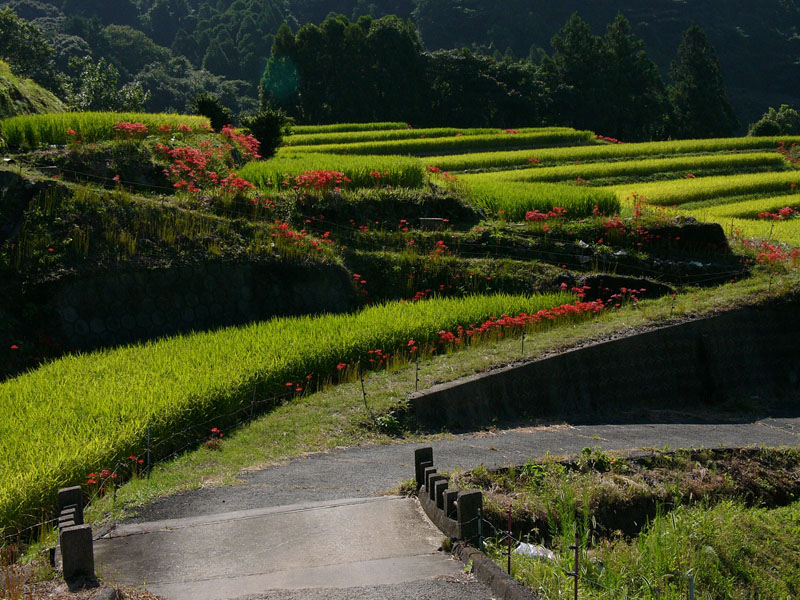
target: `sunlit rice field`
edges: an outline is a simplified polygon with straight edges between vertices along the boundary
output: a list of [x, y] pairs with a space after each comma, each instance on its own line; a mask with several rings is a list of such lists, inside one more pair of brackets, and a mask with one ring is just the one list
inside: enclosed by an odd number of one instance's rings
[[795, 142], [800, 143], [800, 137], [785, 136], [783, 137], [748, 137], [694, 140], [685, 140], [608, 145], [602, 144], [538, 149], [534, 152], [527, 150], [516, 150], [452, 154], [425, 157], [424, 161], [426, 165], [439, 167], [444, 171], [458, 171], [531, 166], [532, 162], [540, 166], [552, 166], [566, 163], [607, 161], [649, 157], [668, 156], [679, 154], [699, 154], [764, 150], [775, 150], [782, 140], [788, 145]]
[[[175, 432], [249, 404], [256, 381], [265, 394], [285, 390], [285, 382], [319, 381], [335, 374], [339, 363], [352, 363], [367, 355], [368, 350], [379, 348], [392, 353], [406, 349], [409, 338], [417, 341], [421, 347], [439, 338], [438, 331], [481, 322], [492, 316], [540, 311], [574, 301], [568, 293], [530, 296], [499, 295], [433, 300], [415, 303], [386, 303], [352, 314], [281, 318], [245, 327], [182, 336], [91, 354], [67, 356], [0, 385], [0, 529], [38, 521], [41, 506], [52, 506], [57, 488], [82, 482], [89, 471], [112, 466], [129, 455], [141, 454], [148, 425], [155, 441], [169, 440]], [[570, 322], [571, 316], [555, 322]], [[542, 326], [553, 322], [545, 319]]]
[[238, 171], [239, 175], [262, 189], [276, 189], [291, 188], [297, 175], [311, 171], [333, 171], [342, 173], [352, 181], [342, 184], [342, 188], [373, 187], [391, 185], [395, 187], [420, 187], [425, 179], [425, 172], [421, 162], [417, 158], [404, 156], [349, 156], [329, 154], [305, 153], [295, 153], [290, 150], [282, 150], [276, 157], [266, 161], [250, 162]]

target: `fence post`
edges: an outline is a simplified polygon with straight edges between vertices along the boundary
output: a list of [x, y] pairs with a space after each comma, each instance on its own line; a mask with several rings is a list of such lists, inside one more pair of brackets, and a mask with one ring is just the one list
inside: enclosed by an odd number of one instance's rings
[[482, 543], [482, 493], [479, 491], [467, 491], [458, 493], [457, 502], [457, 520], [459, 528], [460, 538], [467, 542], [477, 546], [480, 550]]
[[414, 453], [416, 488], [418, 491], [424, 483], [424, 472], [423, 463], [429, 462], [430, 464], [425, 466], [433, 466], [433, 452], [432, 447], [424, 447], [422, 448], [415, 449]]

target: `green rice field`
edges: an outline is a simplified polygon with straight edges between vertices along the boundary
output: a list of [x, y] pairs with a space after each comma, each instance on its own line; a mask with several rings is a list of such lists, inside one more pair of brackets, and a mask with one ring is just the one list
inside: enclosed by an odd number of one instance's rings
[[434, 300], [418, 303], [389, 303], [368, 308], [359, 313], [276, 319], [248, 326], [172, 338], [118, 349], [65, 357], [0, 385], [0, 531], [14, 524], [37, 522], [42, 506], [52, 506], [57, 488], [81, 483], [89, 471], [112, 467], [130, 455], [142, 454], [148, 425], [156, 444], [170, 439], [175, 431], [249, 405], [255, 383], [267, 394], [286, 390], [285, 382], [322, 382], [337, 372], [337, 363], [355, 363], [376, 347], [392, 353], [405, 350], [409, 339], [417, 340], [421, 347], [436, 340], [440, 330], [484, 321], [493, 315], [531, 313], [574, 301], [570, 294], [547, 294], [527, 297], [500, 295]]

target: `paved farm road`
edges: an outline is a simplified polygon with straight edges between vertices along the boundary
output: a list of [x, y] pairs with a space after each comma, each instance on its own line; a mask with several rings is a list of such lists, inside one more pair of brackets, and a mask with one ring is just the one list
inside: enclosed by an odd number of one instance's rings
[[[285, 465], [242, 476], [242, 485], [185, 492], [145, 507], [136, 519], [120, 525], [95, 544], [99, 573], [111, 583], [141, 585], [172, 600], [212, 600], [247, 596], [250, 600], [275, 598], [336, 600], [340, 598], [491, 599], [491, 591], [463, 574], [462, 565], [436, 550], [442, 537], [426, 520], [412, 500], [382, 495], [413, 475], [413, 450], [419, 443], [351, 448], [299, 458]], [[588, 446], [611, 450], [632, 450], [644, 447], [722, 447], [752, 445], [800, 445], [800, 417], [767, 417], [754, 422], [732, 423], [673, 422], [539, 427], [467, 434], [433, 443], [435, 465], [441, 469], [518, 464], [547, 454], [575, 453]]]

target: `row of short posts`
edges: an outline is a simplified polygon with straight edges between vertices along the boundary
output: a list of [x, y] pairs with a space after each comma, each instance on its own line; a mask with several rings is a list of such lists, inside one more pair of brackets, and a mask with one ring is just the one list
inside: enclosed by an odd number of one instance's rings
[[482, 491], [460, 491], [448, 489], [448, 478], [438, 473], [433, 463], [433, 451], [431, 447], [415, 449], [415, 476], [418, 493], [428, 493], [428, 498], [447, 518], [456, 521], [457, 531], [455, 537], [482, 549]]
[[59, 517], [58, 521], [60, 553], [62, 562], [63, 577], [69, 586], [85, 583], [90, 585], [96, 581], [94, 563], [92, 525], [84, 524], [83, 495], [81, 487], [76, 486], [68, 488], [63, 488], [58, 491]]

